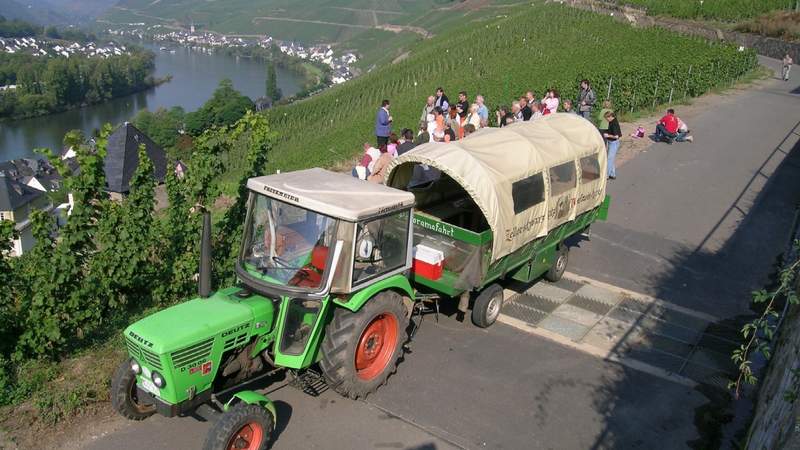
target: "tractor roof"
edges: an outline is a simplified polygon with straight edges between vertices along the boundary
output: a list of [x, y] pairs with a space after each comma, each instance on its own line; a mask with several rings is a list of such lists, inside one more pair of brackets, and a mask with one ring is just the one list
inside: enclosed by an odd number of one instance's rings
[[363, 181], [346, 174], [332, 172], [319, 168], [303, 170], [248, 179], [247, 186], [250, 190], [327, 215], [349, 221], [356, 221], [395, 210], [414, 206], [414, 195], [408, 192], [369, 182]]

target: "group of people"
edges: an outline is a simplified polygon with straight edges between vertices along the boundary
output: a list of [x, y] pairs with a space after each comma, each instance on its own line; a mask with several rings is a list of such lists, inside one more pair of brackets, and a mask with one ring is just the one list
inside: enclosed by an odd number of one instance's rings
[[[445, 143], [462, 139], [481, 128], [490, 126], [490, 115], [483, 96], [478, 94], [471, 103], [466, 91], [459, 91], [457, 101], [452, 103], [440, 86], [426, 101], [419, 116], [419, 125], [416, 133], [405, 127], [398, 136], [392, 130], [393, 120], [390, 110], [391, 104], [389, 100], [383, 100], [375, 118], [376, 147], [365, 142], [363, 156], [352, 172], [353, 176], [370, 182], [383, 183], [388, 166], [392, 159], [423, 143]], [[588, 80], [582, 80], [576, 101], [561, 99], [558, 91], [552, 88], [547, 90], [542, 98], [538, 99], [533, 91], [528, 91], [517, 100], [513, 101], [510, 107], [502, 106], [495, 112], [495, 126], [503, 127], [516, 122], [534, 121], [543, 116], [558, 112], [578, 115], [590, 121], [596, 119], [598, 129], [606, 143], [608, 155], [608, 179], [616, 179], [615, 160], [622, 134], [618, 119], [610, 101], [604, 101], [598, 115], [594, 116], [597, 97]], [[653, 139], [669, 143], [693, 140], [685, 123], [674, 114], [674, 110], [670, 109], [657, 126]]]

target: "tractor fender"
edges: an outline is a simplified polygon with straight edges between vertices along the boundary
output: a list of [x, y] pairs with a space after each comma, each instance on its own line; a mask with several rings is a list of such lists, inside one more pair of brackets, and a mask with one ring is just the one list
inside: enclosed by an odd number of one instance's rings
[[354, 312], [358, 311], [369, 299], [379, 292], [389, 289], [399, 290], [405, 296], [414, 299], [415, 295], [410, 283], [407, 277], [401, 274], [397, 274], [377, 282], [359, 291], [347, 298], [335, 298], [334, 303], [347, 309]]
[[244, 390], [236, 393], [232, 396], [224, 406], [224, 411], [227, 411], [229, 408], [237, 399], [247, 404], [255, 404], [263, 407], [271, 413], [274, 421], [277, 421], [277, 415], [275, 407], [272, 401], [265, 396], [256, 392], [249, 390]]

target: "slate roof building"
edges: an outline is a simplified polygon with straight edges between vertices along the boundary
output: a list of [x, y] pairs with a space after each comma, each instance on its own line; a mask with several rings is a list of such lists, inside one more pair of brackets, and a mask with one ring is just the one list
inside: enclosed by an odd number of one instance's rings
[[154, 177], [158, 183], [162, 183], [165, 178], [167, 167], [167, 158], [164, 150], [155, 143], [147, 136], [130, 123], [125, 122], [108, 137], [107, 154], [104, 163], [104, 168], [106, 180], [106, 190], [110, 193], [112, 198], [119, 199], [130, 191], [130, 181], [138, 166], [138, 151], [139, 145], [144, 144], [146, 152], [154, 166]]
[[32, 233], [30, 218], [30, 213], [36, 209], [47, 211], [52, 210], [52, 206], [45, 192], [33, 188], [0, 173], [0, 220], [8, 220], [15, 223], [15, 229], [18, 235], [13, 241], [11, 252], [12, 256], [18, 256], [32, 248], [35, 243]]

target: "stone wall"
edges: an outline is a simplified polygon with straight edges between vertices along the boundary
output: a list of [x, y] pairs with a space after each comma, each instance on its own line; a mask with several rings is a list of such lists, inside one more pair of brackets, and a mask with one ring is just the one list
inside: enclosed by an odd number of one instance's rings
[[747, 448], [753, 450], [800, 449], [800, 398], [792, 404], [784, 399], [784, 394], [794, 382], [791, 370], [799, 368], [800, 356], [800, 308], [794, 306], [787, 314], [770, 364], [759, 391], [755, 414], [750, 431], [750, 436]]

